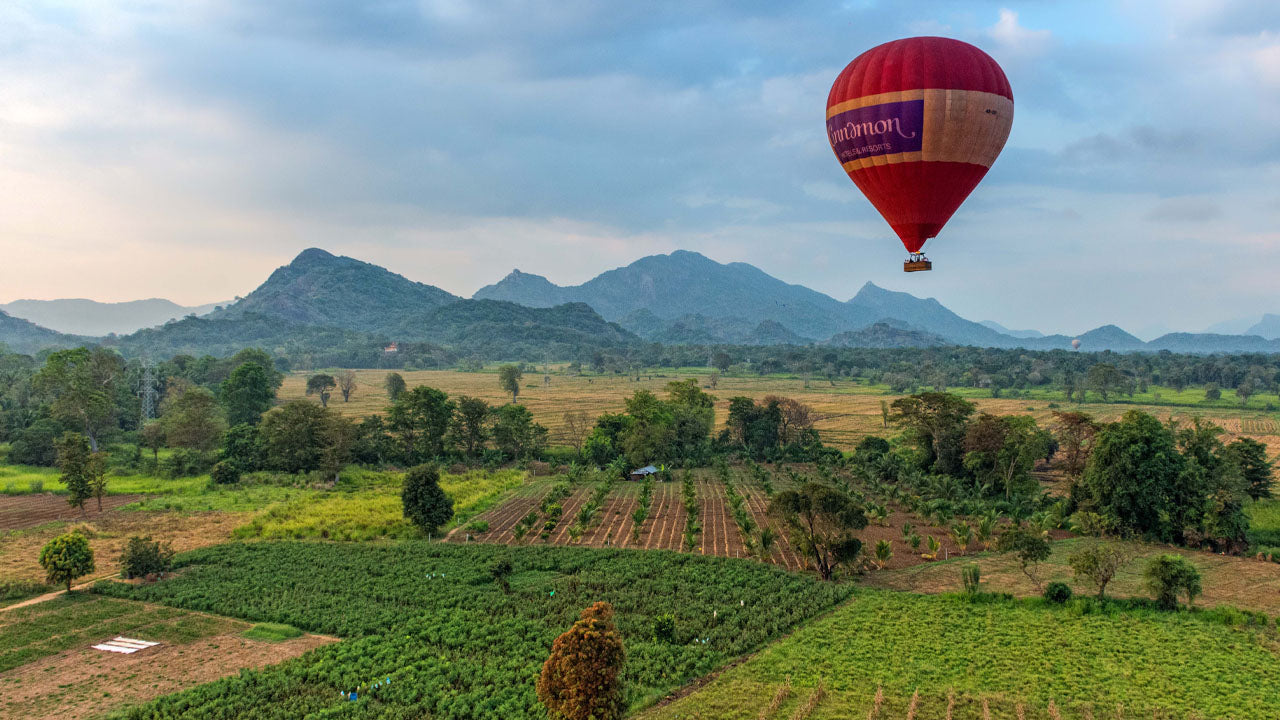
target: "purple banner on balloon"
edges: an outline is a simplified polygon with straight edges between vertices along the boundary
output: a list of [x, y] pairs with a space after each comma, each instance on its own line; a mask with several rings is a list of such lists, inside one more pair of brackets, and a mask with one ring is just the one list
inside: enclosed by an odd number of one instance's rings
[[860, 159], [893, 153], [914, 152], [922, 150], [924, 116], [924, 99], [881, 104], [854, 109], [833, 116], [827, 120], [829, 141], [841, 164]]

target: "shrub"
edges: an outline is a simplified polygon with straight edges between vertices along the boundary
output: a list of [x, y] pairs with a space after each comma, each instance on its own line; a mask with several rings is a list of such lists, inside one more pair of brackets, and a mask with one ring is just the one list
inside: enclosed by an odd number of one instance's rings
[[490, 528], [490, 523], [486, 520], [476, 520], [467, 525], [466, 531], [473, 534], [478, 534], [488, 532]]
[[490, 575], [505, 594], [509, 594], [510, 590], [509, 579], [514, 570], [512, 563], [508, 557], [504, 556], [494, 561], [490, 568]]
[[168, 543], [162, 544], [147, 537], [134, 536], [129, 538], [120, 558], [122, 575], [125, 579], [140, 578], [152, 575], [162, 575], [171, 569], [174, 552]]
[[1046, 601], [1056, 604], [1064, 604], [1072, 598], [1072, 590], [1065, 582], [1055, 581], [1047, 584], [1044, 591], [1043, 596]]
[[210, 466], [207, 455], [198, 451], [185, 448], [180, 448], [167, 457], [161, 460], [160, 469], [165, 477], [172, 479], [197, 476], [208, 470]]
[[980, 566], [975, 563], [971, 563], [962, 568], [961, 573], [962, 581], [965, 593], [969, 595], [974, 595], [979, 592], [980, 580]]
[[655, 618], [653, 624], [653, 638], [655, 642], [671, 643], [675, 643], [675, 637], [676, 623], [674, 615], [670, 614], [662, 614]]
[[1161, 555], [1150, 560], [1144, 570], [1144, 575], [1148, 589], [1153, 595], [1157, 605], [1166, 610], [1176, 609], [1179, 595], [1186, 594], [1188, 607], [1192, 605], [1194, 598], [1201, 593], [1201, 579], [1198, 570], [1188, 561], [1179, 555]]
[[447, 524], [453, 516], [453, 502], [439, 485], [439, 471], [434, 465], [419, 465], [410, 469], [406, 475], [402, 492], [403, 511], [405, 516], [425, 533], [431, 535]]
[[1068, 561], [1078, 579], [1088, 579], [1098, 590], [1098, 600], [1104, 599], [1106, 586], [1114, 577], [1122, 566], [1127, 562], [1127, 558], [1118, 547], [1099, 543], [1085, 548], [1069, 556]]
[[216, 463], [211, 470], [211, 478], [215, 484], [234, 484], [239, 482], [241, 475], [239, 467], [233, 462], [225, 460]]
[[554, 720], [615, 720], [622, 717], [624, 707], [620, 673], [625, 657], [622, 641], [612, 621], [613, 609], [608, 602], [597, 602], [584, 611], [571, 628], [556, 639], [550, 656], [544, 664], [537, 685], [537, 697], [547, 707], [549, 716]]
[[95, 567], [93, 552], [84, 536], [74, 532], [55, 537], [46, 544], [39, 555], [39, 564], [45, 569], [48, 583], [65, 584], [67, 591], [71, 592], [71, 584], [73, 580], [94, 571]]

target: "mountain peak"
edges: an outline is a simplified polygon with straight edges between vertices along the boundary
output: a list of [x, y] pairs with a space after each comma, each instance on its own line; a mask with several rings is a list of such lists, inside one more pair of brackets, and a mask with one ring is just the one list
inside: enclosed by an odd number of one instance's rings
[[304, 250], [297, 255], [289, 265], [294, 266], [313, 264], [332, 260], [337, 257], [329, 252], [320, 248], [311, 247]]

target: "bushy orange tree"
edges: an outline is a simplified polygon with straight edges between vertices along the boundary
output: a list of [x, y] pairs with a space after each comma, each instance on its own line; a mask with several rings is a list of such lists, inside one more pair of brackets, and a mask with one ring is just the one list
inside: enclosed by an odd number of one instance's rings
[[537, 687], [537, 693], [553, 720], [613, 720], [623, 715], [622, 685], [620, 675], [625, 655], [622, 641], [612, 621], [613, 609], [608, 602], [597, 602], [583, 611], [572, 627], [555, 640], [550, 657], [545, 661]]

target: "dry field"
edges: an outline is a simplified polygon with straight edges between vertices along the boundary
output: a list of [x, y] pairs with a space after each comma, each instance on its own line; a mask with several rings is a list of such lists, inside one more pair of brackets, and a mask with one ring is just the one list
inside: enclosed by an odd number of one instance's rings
[[69, 504], [66, 496], [49, 493], [36, 494], [12, 496], [0, 495], [0, 532], [37, 527], [46, 523], [61, 521], [91, 521], [101, 519], [115, 509], [142, 499], [144, 495], [108, 495], [102, 498], [102, 511], [98, 510], [97, 499], [86, 501], [84, 513]]
[[[97, 717], [105, 713], [252, 668], [275, 664], [335, 640], [311, 634], [278, 642], [248, 639], [242, 636], [251, 624], [243, 621], [116, 599], [82, 595], [0, 613], [0, 634], [13, 634], [5, 649], [21, 663], [0, 673], [0, 717], [36, 720]], [[122, 635], [161, 642], [157, 646], [129, 655], [94, 650], [89, 646]], [[45, 627], [57, 628], [49, 633], [38, 632]], [[69, 628], [67, 618], [77, 618]]]
[[[245, 523], [252, 513], [207, 512], [195, 513], [122, 511], [116, 510], [73, 525], [58, 523], [25, 530], [0, 530], [0, 582], [44, 582], [44, 573], [38, 563], [39, 551], [51, 538], [72, 528], [81, 530], [87, 537], [95, 555], [96, 572], [78, 582], [111, 576], [119, 571], [119, 557], [129, 536], [146, 535], [157, 541], [170, 542], [178, 552], [229, 541], [235, 528]], [[0, 506], [10, 502], [36, 496], [0, 497]], [[63, 497], [52, 497], [57, 501], [66, 504]]]
[[[592, 419], [603, 413], [622, 411], [625, 399], [641, 388], [660, 393], [668, 382], [696, 376], [707, 391], [717, 397], [717, 424], [724, 425], [730, 397], [745, 396], [758, 400], [771, 394], [793, 397], [811, 406], [819, 418], [815, 426], [826, 443], [848, 451], [865, 435], [886, 433], [881, 416], [881, 402], [891, 402], [898, 397], [844, 379], [833, 384], [813, 379], [807, 389], [802, 379], [770, 377], [719, 377], [716, 389], [709, 388], [709, 374], [668, 372], [643, 376], [638, 382], [622, 376], [574, 376], [553, 374], [545, 385], [542, 373], [526, 373], [519, 399], [550, 432], [554, 443], [566, 444], [564, 414], [584, 412]], [[1088, 403], [1061, 408], [1087, 412], [1102, 420], [1114, 420], [1130, 409], [1144, 410], [1164, 419], [1171, 417], [1186, 419], [1197, 414], [1225, 427], [1231, 433], [1245, 433], [1267, 444], [1272, 454], [1280, 454], [1280, 429], [1269, 415], [1218, 408], [1192, 409], [1179, 407]], [[498, 405], [511, 399], [499, 386], [497, 373], [471, 373], [451, 370], [401, 371], [409, 386], [427, 385], [446, 391], [450, 396], [470, 395]], [[382, 386], [388, 370], [356, 370], [358, 386], [346, 404], [335, 390], [329, 406], [344, 414], [357, 417], [384, 413], [388, 401]], [[1052, 422], [1052, 411], [1045, 400], [1017, 398], [972, 398], [982, 412], [1033, 415], [1042, 426]], [[305, 397], [306, 373], [289, 374], [278, 395], [282, 401]]]
[[[683, 550], [686, 515], [681, 496], [681, 482], [655, 483], [651, 507], [636, 539], [632, 539], [633, 516], [640, 494], [640, 483], [617, 482], [601, 507], [598, 521], [576, 541], [568, 535], [577, 510], [591, 497], [593, 487], [579, 485], [564, 503], [560, 522], [545, 542], [533, 531], [517, 542], [512, 530], [522, 517], [535, 510], [553, 483], [546, 481], [528, 484], [505, 502], [476, 518], [490, 523], [488, 532], [470, 536], [470, 540], [508, 544], [547, 544], [648, 549]], [[699, 522], [702, 529], [693, 553], [742, 558], [751, 557], [733, 517], [723, 484], [706, 471], [696, 482], [699, 501]], [[931, 526], [921, 518], [895, 509], [882, 525], [872, 524], [858, 532], [868, 556], [879, 540], [890, 540], [894, 553], [883, 570], [906, 568], [929, 562], [921, 556], [926, 540], [916, 552], [903, 541], [902, 524], [911, 523], [922, 539], [932, 535], [941, 543], [940, 560], [959, 554], [959, 550], [948, 529]], [[768, 499], [760, 485], [740, 480], [734, 482], [759, 527], [772, 526], [778, 535], [769, 562], [794, 570], [808, 568], [808, 560], [795, 552], [781, 527], [767, 515]], [[449, 541], [464, 542], [468, 540], [465, 528], [450, 534]], [[967, 552], [972, 553], [981, 548], [975, 541]]]

